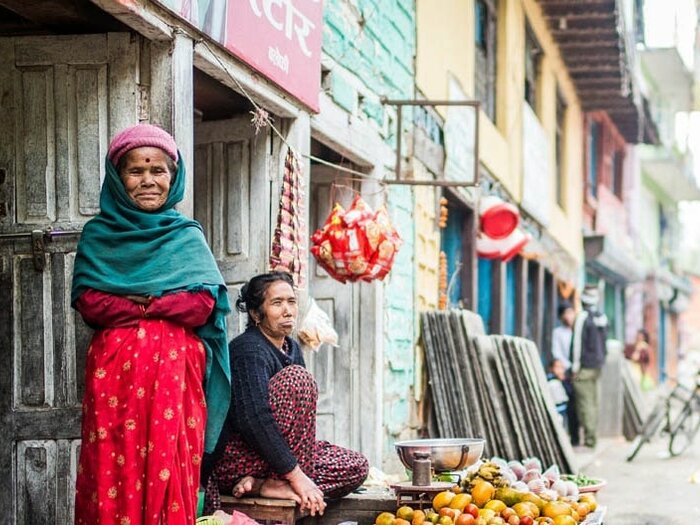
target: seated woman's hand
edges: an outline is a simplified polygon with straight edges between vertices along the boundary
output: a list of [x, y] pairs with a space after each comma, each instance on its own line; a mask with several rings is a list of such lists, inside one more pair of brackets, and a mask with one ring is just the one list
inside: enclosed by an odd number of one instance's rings
[[324, 513], [326, 506], [324, 499], [323, 493], [318, 487], [301, 469], [298, 465], [289, 473], [285, 477], [294, 491], [301, 498], [301, 510], [308, 509], [311, 516], [315, 516], [317, 513], [321, 515]]

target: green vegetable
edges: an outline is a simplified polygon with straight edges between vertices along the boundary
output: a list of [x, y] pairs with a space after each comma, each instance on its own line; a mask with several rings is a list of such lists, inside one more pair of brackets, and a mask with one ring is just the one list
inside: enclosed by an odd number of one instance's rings
[[583, 474], [574, 475], [572, 474], [565, 474], [560, 477], [566, 481], [573, 481], [577, 486], [582, 487], [590, 486], [600, 484], [601, 480], [589, 477]]

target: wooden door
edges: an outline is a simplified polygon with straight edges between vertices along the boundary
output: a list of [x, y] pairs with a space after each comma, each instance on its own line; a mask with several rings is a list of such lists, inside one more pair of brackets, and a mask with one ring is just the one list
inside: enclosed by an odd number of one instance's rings
[[[0, 38], [0, 256], [0, 391], [0, 524], [72, 524], [75, 476], [78, 458], [85, 355], [90, 332], [70, 307], [70, 289], [75, 248], [82, 225], [98, 212], [100, 187], [109, 137], [116, 131], [137, 121], [138, 38], [126, 33], [79, 36]], [[68, 234], [49, 236], [41, 232], [50, 227]]]
[[[306, 353], [307, 365], [316, 379], [319, 389], [317, 428], [317, 437], [339, 445], [356, 449], [362, 448], [359, 434], [361, 422], [359, 401], [360, 379], [358, 372], [360, 304], [360, 284], [342, 284], [331, 277], [310, 257], [310, 295], [329, 316], [339, 336], [339, 345], [336, 349], [324, 344], [317, 353]], [[326, 168], [314, 166], [311, 173], [310, 210], [310, 232], [314, 231], [324, 223], [332, 207], [331, 199], [338, 200], [346, 207], [351, 203], [352, 194], [346, 190], [332, 190], [333, 173]]]
[[[272, 198], [276, 191], [270, 170], [278, 165], [271, 159], [278, 159], [278, 143], [271, 144], [270, 133], [261, 132], [256, 136], [248, 115], [231, 119], [197, 123], [195, 127], [194, 192], [194, 216], [202, 225], [208, 242], [228, 286], [232, 308], [244, 281], [267, 270], [271, 237], [271, 202], [275, 202], [274, 210], [276, 214], [276, 199]], [[246, 319], [235, 311], [228, 324], [229, 338], [242, 333]]]

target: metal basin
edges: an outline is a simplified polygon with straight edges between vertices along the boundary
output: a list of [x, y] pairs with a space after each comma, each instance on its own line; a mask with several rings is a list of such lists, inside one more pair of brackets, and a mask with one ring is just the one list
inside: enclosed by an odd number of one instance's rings
[[421, 439], [396, 442], [395, 446], [398, 456], [405, 467], [412, 470], [414, 457], [416, 452], [429, 454], [434, 472], [444, 472], [461, 470], [477, 462], [480, 458], [484, 449], [485, 440], [480, 438], [463, 438], [459, 439]]

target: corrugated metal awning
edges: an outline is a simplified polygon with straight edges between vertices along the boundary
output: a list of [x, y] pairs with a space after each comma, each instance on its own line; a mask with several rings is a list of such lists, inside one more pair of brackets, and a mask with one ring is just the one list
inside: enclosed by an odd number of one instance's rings
[[606, 111], [628, 143], [658, 143], [658, 133], [649, 112], [647, 103], [634, 83], [630, 65], [630, 58], [634, 52], [634, 44], [628, 41], [618, 0], [539, 0], [551, 33], [556, 41], [585, 111]]

